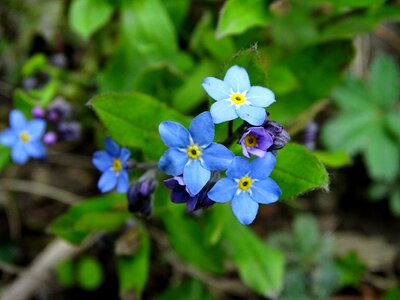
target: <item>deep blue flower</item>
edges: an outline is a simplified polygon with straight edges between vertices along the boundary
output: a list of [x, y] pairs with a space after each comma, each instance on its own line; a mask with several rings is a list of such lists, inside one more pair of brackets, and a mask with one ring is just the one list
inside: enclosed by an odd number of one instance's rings
[[183, 174], [183, 178], [186, 185], [191, 194], [195, 195], [202, 189], [209, 180], [211, 171], [216, 171], [225, 170], [229, 165], [234, 156], [232, 152], [224, 146], [220, 144], [212, 142], [214, 137], [214, 126], [210, 112], [203, 112], [192, 120], [188, 130], [180, 124], [176, 122], [168, 121], [162, 122], [159, 126], [159, 132], [163, 141], [169, 148], [160, 159], [158, 164], [159, 168], [169, 175], [176, 176]]
[[243, 68], [235, 65], [228, 69], [223, 81], [213, 77], [208, 77], [204, 79], [202, 85], [210, 97], [217, 101], [212, 105], [210, 110], [214, 123], [219, 123], [232, 120], [239, 117], [252, 125], [257, 126], [261, 126], [266, 118], [266, 112], [264, 108], [275, 102], [275, 97], [273, 92], [266, 88], [259, 86], [251, 86], [247, 71]]
[[22, 112], [18, 110], [12, 110], [10, 114], [10, 128], [3, 131], [0, 135], [0, 143], [4, 145], [12, 148], [11, 155], [13, 162], [20, 164], [26, 163], [29, 157], [38, 158], [42, 158], [46, 156], [46, 150], [41, 140], [45, 130], [46, 124], [44, 120], [40, 119], [35, 119], [28, 121], [26, 119]]
[[94, 153], [92, 161], [96, 168], [103, 173], [98, 182], [98, 187], [102, 193], [110, 191], [116, 187], [116, 188], [119, 193], [123, 193], [127, 192], [128, 186], [128, 174], [126, 170], [127, 162], [129, 158], [131, 153], [128, 149], [123, 147], [121, 148], [110, 138], [108, 137], [104, 139], [105, 150], [97, 151]]
[[209, 198], [216, 202], [223, 203], [232, 200], [232, 208], [233, 212], [241, 224], [251, 224], [255, 218], [258, 211], [259, 204], [269, 204], [277, 201], [281, 194], [279, 186], [269, 176], [273, 169], [276, 161], [275, 157], [270, 151], [262, 158], [256, 158], [250, 162], [246, 159], [242, 157], [235, 157], [233, 160], [226, 173], [227, 177], [220, 179], [212, 189], [208, 193]]

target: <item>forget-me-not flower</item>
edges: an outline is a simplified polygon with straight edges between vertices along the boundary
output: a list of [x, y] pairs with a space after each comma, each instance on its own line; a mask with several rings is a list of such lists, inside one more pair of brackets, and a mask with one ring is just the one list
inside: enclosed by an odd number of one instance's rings
[[0, 135], [0, 143], [8, 147], [12, 147], [11, 153], [11, 157], [14, 163], [21, 164], [26, 163], [29, 157], [38, 158], [42, 158], [46, 156], [46, 149], [41, 140], [45, 130], [46, 124], [44, 120], [40, 119], [35, 119], [28, 121], [26, 119], [22, 112], [18, 110], [12, 110], [10, 114], [10, 128], [3, 131]]
[[159, 168], [169, 175], [176, 176], [183, 174], [183, 179], [186, 186], [192, 195], [196, 195], [206, 184], [210, 178], [211, 171], [216, 171], [225, 170], [231, 162], [234, 156], [232, 152], [223, 145], [213, 142], [214, 134], [214, 124], [211, 116], [209, 112], [203, 112], [192, 120], [188, 130], [179, 123], [171, 121], [164, 121], [159, 126], [159, 132], [163, 141], [169, 148], [160, 159], [158, 164]]
[[219, 123], [232, 120], [239, 117], [254, 126], [259, 126], [263, 124], [266, 118], [266, 112], [264, 108], [275, 102], [275, 97], [273, 92], [269, 89], [259, 86], [251, 86], [247, 71], [243, 68], [235, 65], [229, 68], [223, 80], [212, 77], [205, 78], [202, 85], [209, 96], [216, 100], [212, 105], [210, 110], [214, 123]]
[[268, 149], [273, 143], [273, 139], [271, 135], [262, 127], [250, 127], [242, 136], [239, 142], [242, 147], [242, 151], [243, 155], [249, 158], [251, 154], [260, 157], [264, 157]]
[[92, 161], [96, 168], [103, 173], [98, 182], [98, 187], [102, 193], [110, 191], [116, 187], [116, 188], [119, 193], [123, 193], [127, 192], [129, 180], [128, 175], [126, 168], [128, 160], [131, 154], [129, 150], [123, 147], [121, 148], [110, 138], [108, 137], [104, 139], [105, 150], [97, 151], [93, 154], [93, 158]]
[[232, 200], [232, 208], [233, 212], [241, 224], [251, 224], [255, 218], [258, 211], [259, 204], [269, 204], [277, 201], [281, 194], [279, 186], [269, 176], [273, 169], [276, 161], [275, 157], [271, 152], [267, 152], [263, 158], [256, 158], [250, 162], [246, 159], [242, 157], [235, 157], [233, 160], [226, 173], [227, 177], [220, 179], [212, 189], [208, 193], [209, 198], [216, 202], [223, 203]]

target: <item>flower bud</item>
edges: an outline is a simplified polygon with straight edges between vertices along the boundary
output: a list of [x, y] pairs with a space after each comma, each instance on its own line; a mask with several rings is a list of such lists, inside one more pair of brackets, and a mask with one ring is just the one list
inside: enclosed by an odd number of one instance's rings
[[62, 97], [56, 97], [54, 101], [51, 102], [48, 108], [47, 115], [48, 120], [53, 122], [57, 122], [65, 118], [69, 117], [72, 111], [72, 108], [69, 102], [68, 102]]
[[46, 133], [43, 137], [43, 142], [47, 145], [54, 145], [57, 141], [57, 135], [54, 131], [50, 131]]
[[147, 217], [151, 215], [152, 207], [152, 197], [155, 190], [157, 184], [155, 178], [149, 178], [135, 183], [130, 186], [127, 193], [128, 205], [128, 210], [131, 212], [139, 213]]
[[33, 106], [31, 113], [33, 118], [44, 118], [46, 113], [44, 109], [43, 108], [39, 106], [35, 106], [34, 108]]
[[57, 130], [59, 134], [61, 140], [68, 141], [72, 141], [77, 140], [80, 138], [81, 134], [81, 127], [80, 123], [73, 121], [70, 121], [66, 122], [62, 122], [57, 126]]

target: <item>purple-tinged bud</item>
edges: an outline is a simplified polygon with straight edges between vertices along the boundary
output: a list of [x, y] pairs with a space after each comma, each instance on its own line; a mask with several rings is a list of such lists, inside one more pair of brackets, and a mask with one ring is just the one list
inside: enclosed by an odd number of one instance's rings
[[81, 134], [81, 127], [80, 123], [73, 121], [69, 121], [71, 122], [62, 122], [58, 124], [57, 129], [57, 130], [59, 134], [60, 140], [67, 141], [72, 141], [77, 140], [80, 138]]
[[242, 147], [242, 152], [244, 156], [250, 158], [251, 154], [259, 157], [263, 157], [268, 149], [273, 143], [273, 139], [271, 135], [262, 127], [250, 127], [242, 136], [239, 142]]
[[264, 126], [265, 130], [271, 135], [273, 139], [273, 143], [269, 149], [271, 151], [275, 154], [277, 149], [278, 150], [282, 148], [287, 144], [290, 139], [290, 137], [288, 133], [283, 128], [280, 124], [274, 121], [268, 121]]
[[22, 82], [22, 86], [24, 90], [30, 90], [36, 88], [38, 84], [38, 80], [34, 77], [25, 77]]
[[133, 213], [138, 213], [143, 215], [147, 217], [151, 215], [152, 207], [152, 199], [157, 183], [154, 178], [149, 178], [135, 183], [130, 186], [127, 192], [128, 206], [128, 210]]
[[69, 102], [68, 102], [62, 97], [57, 97], [52, 101], [48, 107], [47, 114], [47, 118], [48, 120], [53, 122], [57, 122], [61, 120], [70, 116], [72, 111], [72, 108]]
[[60, 68], [65, 68], [67, 65], [67, 60], [66, 56], [62, 53], [58, 53], [53, 55], [52, 54], [49, 58], [49, 61], [54, 65]]
[[313, 121], [310, 121], [307, 126], [304, 128], [302, 136], [303, 145], [310, 150], [314, 150], [316, 145], [316, 138], [318, 131], [318, 124]]
[[49, 145], [54, 145], [57, 141], [58, 137], [57, 139], [57, 135], [54, 131], [50, 131], [48, 132], [43, 136], [43, 140], [44, 144]]
[[34, 108], [33, 106], [31, 113], [33, 118], [44, 118], [46, 113], [44, 109], [43, 108], [39, 106], [35, 106]]

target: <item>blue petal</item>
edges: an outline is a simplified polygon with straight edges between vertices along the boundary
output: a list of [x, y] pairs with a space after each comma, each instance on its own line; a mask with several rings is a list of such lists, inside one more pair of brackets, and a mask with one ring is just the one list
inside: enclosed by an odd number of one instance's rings
[[234, 105], [232, 105], [230, 101], [228, 101], [222, 100], [224, 101], [219, 101], [212, 104], [210, 111], [214, 123], [217, 124], [227, 121], [229, 121], [237, 118], [238, 116]]
[[199, 199], [198, 195], [195, 195], [195, 196], [188, 199], [187, 204], [187, 211], [189, 212], [193, 212], [196, 207], [197, 201], [198, 203], [198, 197]]
[[18, 110], [12, 110], [10, 113], [10, 127], [14, 129], [20, 130], [25, 129], [25, 128], [27, 124], [26, 119], [22, 112]]
[[176, 176], [182, 174], [186, 163], [187, 163], [188, 159], [187, 154], [183, 152], [182, 152], [175, 148], [171, 148], [166, 151], [160, 159], [158, 163], [158, 167], [162, 170], [169, 175]]
[[5, 129], [0, 135], [0, 144], [10, 147], [18, 141], [18, 137], [13, 129]]
[[218, 101], [224, 99], [226, 99], [230, 97], [230, 88], [228, 84], [221, 80], [213, 77], [208, 77], [206, 78], [205, 78], [202, 84], [203, 87], [206, 91], [209, 96], [214, 99]]
[[43, 144], [39, 141], [35, 141], [30, 143], [25, 144], [25, 149], [29, 156], [36, 158], [42, 158], [46, 156], [46, 149]]
[[250, 101], [253, 106], [264, 107], [266, 107], [275, 102], [275, 96], [273, 92], [269, 89], [263, 87], [257, 86], [252, 86], [246, 96], [246, 98]]
[[263, 124], [266, 118], [266, 112], [264, 108], [252, 106], [250, 105], [240, 105], [236, 110], [236, 111], [240, 118], [251, 124], [255, 126], [259, 126]]
[[247, 159], [242, 157], [237, 156], [233, 158], [232, 162], [228, 168], [226, 175], [231, 178], [235, 179], [239, 179], [246, 175], [250, 173], [250, 165]]
[[233, 212], [239, 221], [241, 223], [246, 225], [251, 224], [254, 220], [257, 214], [259, 206], [257, 202], [253, 201], [250, 197], [249, 193], [245, 192], [241, 192], [240, 194], [236, 195], [232, 201], [232, 208]]
[[110, 137], [106, 137], [104, 140], [104, 143], [106, 151], [112, 156], [114, 157], [118, 157], [120, 153], [120, 149], [117, 143], [114, 142]]
[[197, 195], [200, 191], [206, 184], [210, 178], [210, 174], [211, 172], [202, 167], [200, 161], [198, 160], [191, 160], [184, 168], [183, 177], [184, 181], [189, 192], [193, 195]]
[[123, 167], [125, 167], [128, 160], [131, 154], [131, 153], [128, 149], [123, 147], [124, 148], [121, 148], [119, 159], [121, 160]]
[[29, 135], [32, 140], [37, 140], [41, 138], [44, 133], [46, 127], [46, 123], [44, 120], [40, 119], [33, 119], [35, 120], [31, 120], [27, 125], [27, 131]]
[[125, 171], [121, 171], [118, 177], [117, 184], [117, 191], [120, 193], [126, 193], [128, 189], [129, 182], [128, 173]]
[[246, 90], [248, 91], [250, 88], [250, 82], [249, 77], [247, 71], [243, 68], [236, 65], [228, 69], [228, 70], [224, 78], [224, 82], [228, 84], [233, 90], [235, 92], [242, 92]]
[[251, 186], [252, 195], [252, 199], [257, 202], [261, 204], [269, 204], [277, 201], [282, 193], [279, 187], [276, 183], [275, 181], [270, 178], [267, 178], [267, 179], [259, 181], [254, 182], [252, 188]]
[[236, 182], [232, 179], [228, 178], [222, 178], [217, 182], [211, 190], [207, 194], [210, 199], [216, 202], [223, 203], [227, 202], [233, 199], [238, 187]]
[[203, 112], [194, 118], [190, 124], [189, 131], [192, 138], [195, 143], [200, 146], [207, 146], [213, 141], [214, 137], [214, 124], [210, 112]]
[[234, 157], [234, 155], [229, 149], [222, 145], [214, 142], [208, 147], [202, 151], [202, 156], [203, 164], [205, 168], [211, 171], [215, 170], [220, 171], [225, 170], [228, 168]]
[[188, 130], [179, 123], [171, 121], [163, 121], [159, 126], [159, 131], [161, 138], [165, 144], [169, 147], [174, 148], [174, 147], [181, 148], [185, 148], [190, 144], [189, 139], [189, 134]]
[[113, 164], [113, 159], [108, 152], [107, 152], [103, 150], [99, 151], [96, 151], [93, 155], [92, 162], [96, 167], [96, 168], [102, 172], [103, 172], [111, 168]]
[[260, 157], [255, 158], [251, 163], [251, 177], [257, 179], [262, 180], [268, 178], [268, 177], [271, 173], [276, 163], [276, 159], [274, 155], [270, 152], [267, 152], [264, 157], [260, 158]]
[[13, 145], [13, 146], [11, 154], [11, 157], [14, 163], [21, 164], [25, 164], [27, 161], [29, 157], [22, 142], [18, 142]]
[[116, 186], [117, 182], [117, 177], [116, 173], [110, 170], [103, 173], [98, 182], [98, 186], [99, 190], [103, 193], [110, 191]]

